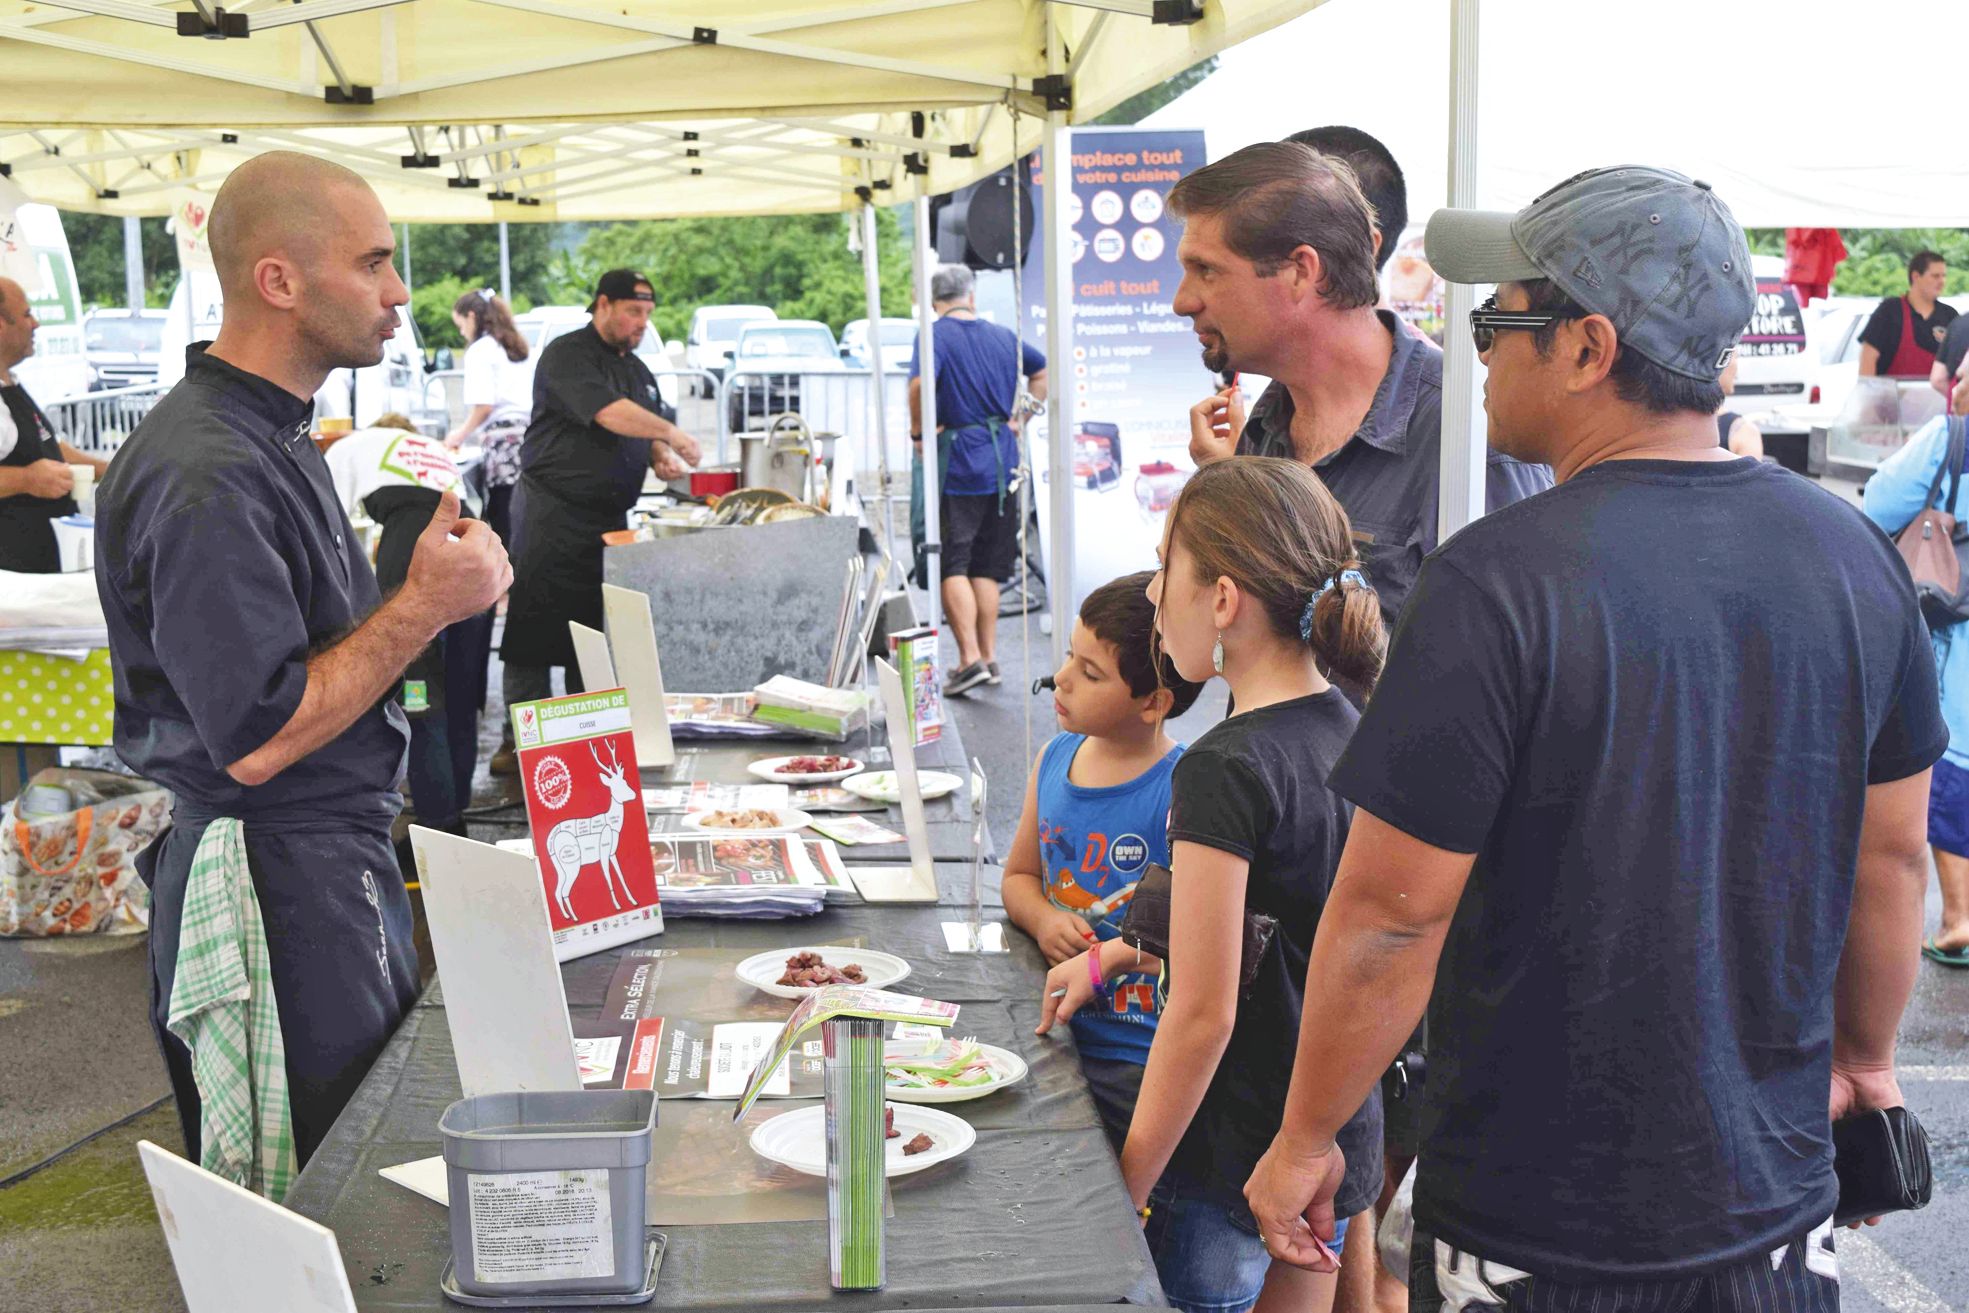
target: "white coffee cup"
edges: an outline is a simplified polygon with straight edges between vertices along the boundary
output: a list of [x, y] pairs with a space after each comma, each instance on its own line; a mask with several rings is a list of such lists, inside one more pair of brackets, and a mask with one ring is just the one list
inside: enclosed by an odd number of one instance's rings
[[79, 509], [86, 513], [92, 508], [95, 471], [94, 466], [71, 464], [69, 468], [73, 481], [71, 494]]

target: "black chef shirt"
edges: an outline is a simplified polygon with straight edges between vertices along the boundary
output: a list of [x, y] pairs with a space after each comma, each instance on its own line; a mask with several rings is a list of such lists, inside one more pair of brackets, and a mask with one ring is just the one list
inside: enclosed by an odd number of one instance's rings
[[[60, 570], [60, 555], [51, 520], [75, 513], [78, 507], [70, 495], [52, 499], [23, 494], [0, 499], [0, 569], [24, 573], [52, 573]], [[22, 469], [43, 459], [61, 461], [65, 458], [49, 420], [20, 384], [0, 385], [0, 401], [4, 404], [19, 435], [11, 450], [0, 458], [0, 465]]]
[[542, 352], [536, 370], [532, 418], [521, 449], [522, 472], [535, 485], [573, 504], [626, 511], [636, 503], [651, 465], [652, 449], [649, 441], [620, 435], [596, 423], [597, 413], [624, 397], [656, 415], [663, 413], [656, 378], [633, 352], [619, 352], [602, 340], [592, 324], [554, 339]]
[[310, 436], [312, 404], [206, 353], [201, 343], [189, 351], [186, 376], [144, 419], [118, 453], [97, 494], [96, 575], [108, 625], [115, 689], [115, 748], [129, 767], [172, 788], [193, 813], [241, 817], [295, 813], [393, 818], [409, 728], [392, 700], [368, 709], [341, 735], [259, 787], [234, 782], [225, 768], [266, 744], [293, 716], [305, 691], [309, 655], [347, 636], [380, 601], [375, 577], [336, 495], [325, 461]]

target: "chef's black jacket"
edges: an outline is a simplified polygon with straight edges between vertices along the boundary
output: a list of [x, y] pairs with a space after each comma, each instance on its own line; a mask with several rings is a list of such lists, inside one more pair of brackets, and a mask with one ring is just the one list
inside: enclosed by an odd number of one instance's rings
[[197, 1153], [199, 1105], [185, 1049], [166, 1029], [185, 888], [195, 846], [212, 819], [239, 818], [265, 930], [286, 1051], [297, 1146], [306, 1161], [415, 997], [418, 979], [410, 909], [390, 840], [408, 735], [407, 721], [392, 699], [370, 707], [336, 738], [262, 785], [241, 786], [225, 769], [270, 741], [295, 714], [308, 682], [307, 660], [360, 625], [379, 604], [377, 583], [311, 436], [312, 404], [204, 352], [202, 343], [189, 353], [186, 376], [144, 419], [118, 453], [96, 494], [96, 576], [107, 622], [115, 688], [115, 747], [124, 762], [176, 794], [173, 826], [139, 861], [152, 890], [153, 1016], [193, 1152]]
[[536, 369], [533, 416], [521, 448], [522, 474], [514, 500], [514, 581], [501, 654], [508, 663], [538, 666], [574, 666], [569, 620], [602, 630], [603, 533], [625, 527], [627, 510], [636, 503], [652, 460], [652, 442], [615, 433], [596, 422], [597, 413], [625, 397], [655, 415], [667, 418], [654, 375], [635, 354], [609, 347], [591, 325], [553, 340], [542, 352]]
[[[0, 569], [23, 573], [52, 573], [60, 571], [60, 556], [52, 520], [75, 513], [78, 508], [71, 496], [49, 499], [23, 493], [0, 499]], [[0, 385], [0, 395], [18, 433], [13, 449], [0, 458], [0, 466], [23, 468], [43, 460], [64, 460], [56, 433], [45, 415], [20, 384]]]

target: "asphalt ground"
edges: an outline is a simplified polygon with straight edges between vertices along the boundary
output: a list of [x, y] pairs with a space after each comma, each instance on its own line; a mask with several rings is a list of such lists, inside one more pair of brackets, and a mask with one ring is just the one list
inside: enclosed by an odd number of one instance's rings
[[[180, 1151], [174, 1108], [149, 1028], [145, 939], [136, 936], [52, 941], [0, 940], [0, 1310], [52, 1313], [167, 1313], [184, 1308], [134, 1151], [140, 1137]], [[1969, 1309], [1969, 1060], [1969, 973], [1924, 964], [1900, 1034], [1904, 1092], [1933, 1141], [1936, 1198], [1931, 1207], [1860, 1234], [1841, 1232], [1843, 1308], [1861, 1313], [1947, 1313]], [[1013, 833], [1031, 756], [1053, 731], [1050, 695], [1027, 693], [1029, 679], [1049, 671], [1048, 640], [1036, 617], [1002, 621], [999, 656], [1006, 683], [950, 702], [962, 734], [990, 780], [989, 826], [1001, 850]], [[1194, 738], [1223, 714], [1222, 686], [1213, 686], [1193, 711], [1172, 726], [1178, 737]], [[496, 807], [511, 796], [481, 769], [477, 802]], [[485, 722], [486, 753], [498, 723], [496, 702]], [[1929, 929], [1938, 921], [1938, 900], [1930, 883]], [[1699, 1200], [1664, 1199], [1664, 1209], [1700, 1204]]]

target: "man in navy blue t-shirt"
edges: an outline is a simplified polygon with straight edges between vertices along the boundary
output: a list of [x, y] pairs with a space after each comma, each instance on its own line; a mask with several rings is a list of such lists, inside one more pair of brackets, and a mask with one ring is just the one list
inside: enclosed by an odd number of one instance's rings
[[1332, 1140], [1429, 1005], [1431, 1046], [1416, 1190], [1412, 1307], [1435, 1310], [1686, 1309], [1717, 1313], [1830, 1313], [1838, 1308], [1831, 1120], [1899, 1103], [1894, 1036], [1919, 963], [1929, 768], [1946, 747], [1930, 644], [1907, 571], [1888, 539], [1852, 507], [1782, 469], [1730, 454], [1715, 443], [1718, 378], [1755, 303], [1744, 234], [1707, 185], [1650, 167], [1581, 173], [1515, 215], [1440, 211], [1428, 225], [1427, 256], [1445, 279], [1498, 286], [1470, 323], [1485, 364], [1491, 445], [1554, 469], [1556, 488], [1480, 519], [1428, 557], [1409, 598], [1382, 679], [1330, 783], [1357, 811], [1309, 966], [1294, 1082], [1281, 1131], [1245, 1189], [1273, 1255], [1320, 1267], [1310, 1234], [1329, 1229], [1342, 1163]]
[[[1022, 382], [1037, 401], [1046, 397], [1046, 358], [1008, 329], [976, 318], [973, 273], [961, 264], [939, 267], [932, 279], [938, 443], [941, 582], [944, 609], [959, 650], [958, 668], [946, 685], [946, 693], [963, 694], [983, 683], [999, 683], [994, 647], [1000, 583], [1012, 576], [1018, 560], [1018, 502], [1015, 483], [1020, 458], [1013, 418]], [[921, 522], [921, 416], [920, 345], [911, 357], [909, 393], [912, 439], [918, 444], [912, 511], [912, 529]]]

